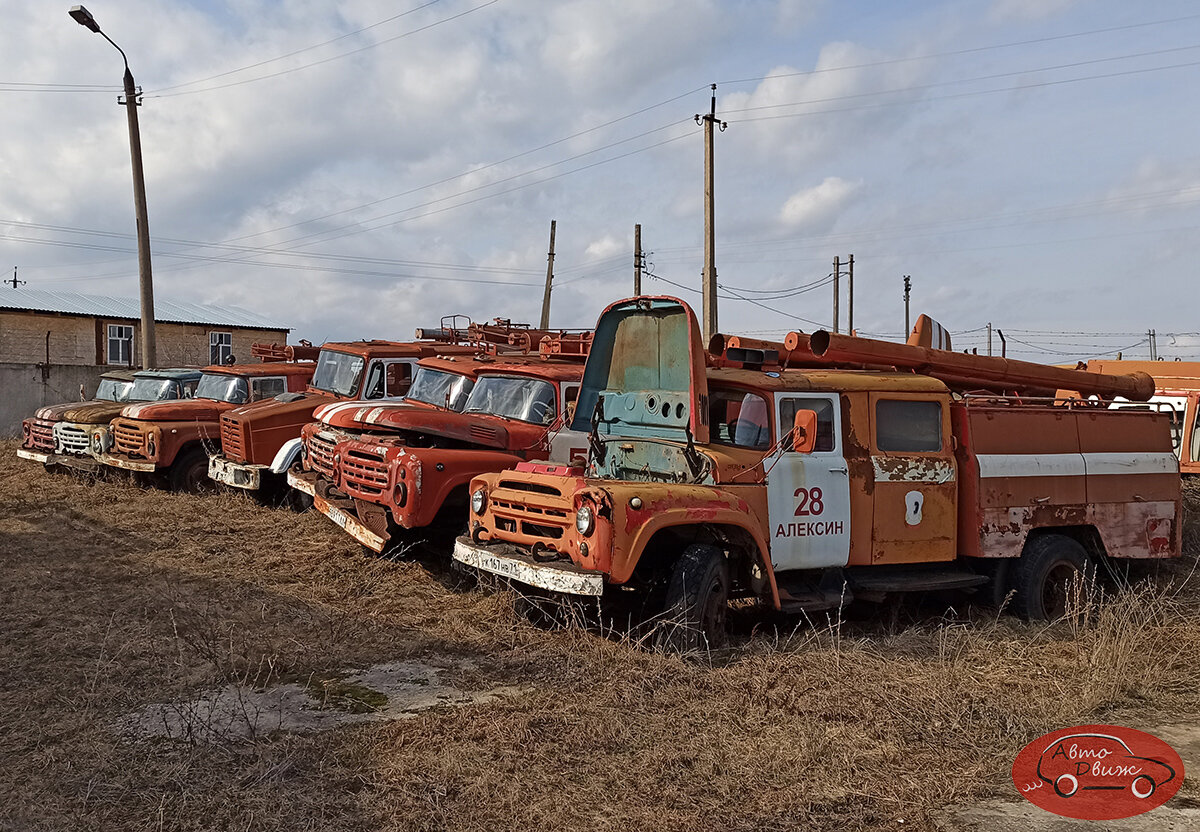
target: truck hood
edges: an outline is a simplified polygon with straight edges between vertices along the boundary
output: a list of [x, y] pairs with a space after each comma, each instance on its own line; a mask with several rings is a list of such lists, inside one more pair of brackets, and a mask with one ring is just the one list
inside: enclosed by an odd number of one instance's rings
[[547, 432], [547, 427], [514, 420], [508, 420], [481, 413], [462, 413], [440, 410], [410, 408], [405, 410], [395, 409], [369, 415], [364, 424], [377, 429], [417, 432], [455, 439], [483, 447], [501, 450], [523, 450], [531, 448], [542, 442]]
[[138, 403], [126, 405], [120, 414], [127, 418], [149, 421], [217, 421], [223, 413], [237, 406], [233, 404], [206, 399], [187, 399], [161, 402]]
[[367, 425], [370, 418], [377, 418], [381, 413], [394, 412], [420, 411], [433, 414], [443, 414], [447, 411], [420, 403], [411, 403], [403, 400], [389, 401], [367, 400], [355, 400], [325, 405], [317, 409], [313, 415], [315, 419], [330, 427], [342, 429], [359, 429]]
[[225, 414], [225, 418], [231, 419], [252, 430], [264, 428], [278, 427], [291, 424], [298, 426], [311, 421], [314, 409], [331, 402], [331, 395], [303, 391], [303, 393], [285, 393], [283, 398], [273, 398], [236, 407]]
[[93, 401], [78, 404], [61, 412], [60, 418], [67, 422], [78, 424], [105, 424], [120, 415], [128, 403], [105, 401]]
[[81, 402], [79, 401], [60, 403], [39, 408], [34, 414], [35, 418], [53, 421], [62, 420], [64, 412], [87, 405], [102, 404], [114, 404], [119, 408], [124, 407], [124, 403], [116, 403], [103, 400], [91, 400]]

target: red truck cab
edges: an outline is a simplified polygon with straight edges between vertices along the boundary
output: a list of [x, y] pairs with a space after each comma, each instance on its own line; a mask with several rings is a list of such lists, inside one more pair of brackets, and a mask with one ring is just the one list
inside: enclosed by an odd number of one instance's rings
[[272, 398], [280, 394], [304, 391], [316, 368], [313, 363], [272, 362], [252, 365], [212, 366], [205, 368], [192, 399], [129, 405], [112, 423], [113, 445], [109, 452], [100, 456], [100, 462], [107, 466], [144, 473], [163, 474], [173, 490], [200, 491], [208, 482], [208, 455], [221, 449], [220, 418], [222, 414], [246, 403]]

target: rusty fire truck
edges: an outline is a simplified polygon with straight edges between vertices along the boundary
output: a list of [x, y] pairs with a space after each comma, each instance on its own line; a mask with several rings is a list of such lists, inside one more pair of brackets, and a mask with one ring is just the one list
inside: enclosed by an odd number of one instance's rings
[[192, 398], [178, 401], [144, 403], [127, 406], [112, 422], [112, 448], [98, 458], [101, 463], [114, 468], [161, 476], [173, 491], [198, 491], [211, 484], [208, 476], [209, 454], [220, 450], [220, 416], [239, 405], [305, 389], [314, 371], [315, 363], [278, 361], [258, 364], [211, 366], [204, 368]]
[[453, 556], [462, 566], [570, 598], [630, 590], [661, 611], [669, 643], [685, 649], [721, 642], [729, 598], [760, 598], [779, 611], [831, 610], [855, 598], [877, 600], [894, 591], [991, 587], [998, 597], [1013, 589], [1015, 607], [1028, 618], [1049, 618], [1062, 610], [1069, 580], [1100, 558], [1169, 558], [1180, 553], [1180, 481], [1167, 415], [1053, 401], [1058, 388], [1145, 401], [1155, 390], [1145, 373], [1109, 376], [819, 332], [810, 337], [795, 333], [773, 348], [732, 350], [713, 361], [701, 343], [693, 311], [671, 297], [641, 297], [612, 304], [601, 316], [587, 363], [573, 427], [588, 432], [589, 452], [582, 467], [523, 462], [511, 471], [480, 476], [471, 483], [469, 533], [457, 539]]
[[91, 400], [67, 402], [44, 406], [35, 411], [34, 416], [23, 420], [22, 426], [23, 432], [22, 442], [16, 453], [18, 457], [47, 465], [55, 450], [54, 428], [65, 412], [90, 404], [122, 404], [128, 401], [134, 384], [135, 370], [112, 370], [102, 374], [95, 394]]
[[311, 421], [315, 410], [323, 404], [351, 400], [369, 401], [400, 398], [408, 391], [419, 358], [444, 353], [470, 353], [472, 348], [433, 341], [419, 342], [371, 341], [327, 343], [320, 348], [313, 377], [304, 391], [289, 393], [236, 408], [221, 415], [221, 452], [209, 457], [209, 477], [225, 485], [277, 497], [286, 486], [286, 471], [297, 461], [301, 448], [300, 435], [302, 427]]
[[305, 428], [306, 462], [289, 471], [288, 481], [294, 489], [311, 495], [315, 506], [371, 551], [382, 552], [413, 543], [419, 534], [459, 528], [467, 499], [467, 485], [475, 474], [509, 468], [522, 460], [548, 458], [552, 435], [565, 439], [559, 445], [569, 455], [571, 443], [557, 430], [577, 395], [585, 350], [563, 354], [561, 334], [544, 335], [543, 358], [514, 355], [422, 358], [411, 401], [392, 406], [324, 408], [320, 413], [321, 421]]

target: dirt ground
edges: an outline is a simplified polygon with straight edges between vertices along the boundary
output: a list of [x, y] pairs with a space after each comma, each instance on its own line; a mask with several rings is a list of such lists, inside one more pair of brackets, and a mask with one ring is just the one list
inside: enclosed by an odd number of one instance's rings
[[[743, 615], [732, 647], [697, 659], [656, 654], [615, 633], [539, 629], [514, 613], [512, 594], [476, 591], [439, 563], [372, 559], [323, 516], [263, 508], [236, 494], [194, 497], [62, 475], [16, 459], [11, 441], [0, 450], [0, 830], [481, 830], [490, 829], [689, 830], [775, 830], [1068, 828], [1018, 798], [1008, 775], [1014, 756], [1028, 741], [1055, 728], [1093, 722], [1125, 724], [1173, 738], [1190, 771], [1200, 773], [1200, 670], [1200, 575], [1193, 576], [1199, 524], [1189, 529], [1190, 558], [1121, 596], [1052, 626], [1025, 624], [959, 599], [893, 608], [862, 620], [802, 622]], [[1194, 773], [1172, 801], [1129, 829], [1198, 828], [1200, 792]]]

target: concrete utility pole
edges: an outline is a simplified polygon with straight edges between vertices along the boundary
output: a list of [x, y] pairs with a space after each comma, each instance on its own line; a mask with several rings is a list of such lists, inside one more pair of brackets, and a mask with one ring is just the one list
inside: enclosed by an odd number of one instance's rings
[[840, 311], [839, 307], [840, 297], [840, 256], [835, 256], [833, 263], [833, 332], [838, 334], [840, 322]]
[[140, 95], [129, 67], [127, 57], [121, 48], [101, 30], [98, 23], [88, 10], [80, 4], [69, 9], [69, 15], [77, 22], [94, 33], [99, 33], [121, 54], [125, 65], [123, 80], [124, 94], [117, 102], [126, 105], [130, 142], [137, 230], [139, 276], [141, 311], [141, 345], [142, 367], [147, 369], [156, 367], [156, 342], [148, 218], [142, 157], [137, 111]]
[[716, 84], [711, 84], [712, 93], [710, 113], [705, 115], [695, 114], [696, 123], [704, 125], [705, 147], [705, 165], [704, 184], [705, 206], [705, 255], [702, 288], [703, 309], [702, 314], [702, 329], [703, 341], [706, 345], [718, 330], [716, 269], [715, 268], [715, 237], [714, 214], [713, 161], [714, 126], [724, 131], [728, 124], [715, 118], [716, 103], [715, 94]]
[[540, 322], [540, 329], [545, 330], [549, 329], [549, 321], [553, 273], [556, 221], [552, 219], [550, 227], [550, 232], [548, 256], [548, 262], [543, 301]]
[[854, 254], [849, 255], [848, 274], [848, 316], [847, 331], [849, 335], [854, 335]]
[[904, 334], [904, 338], [907, 339], [908, 335], [911, 331], [910, 314], [911, 275], [903, 275], [904, 285], [905, 326]]
[[642, 294], [641, 283], [643, 263], [643, 257], [641, 243], [641, 228], [640, 224], [635, 224], [634, 245], [634, 296], [639, 296]]

